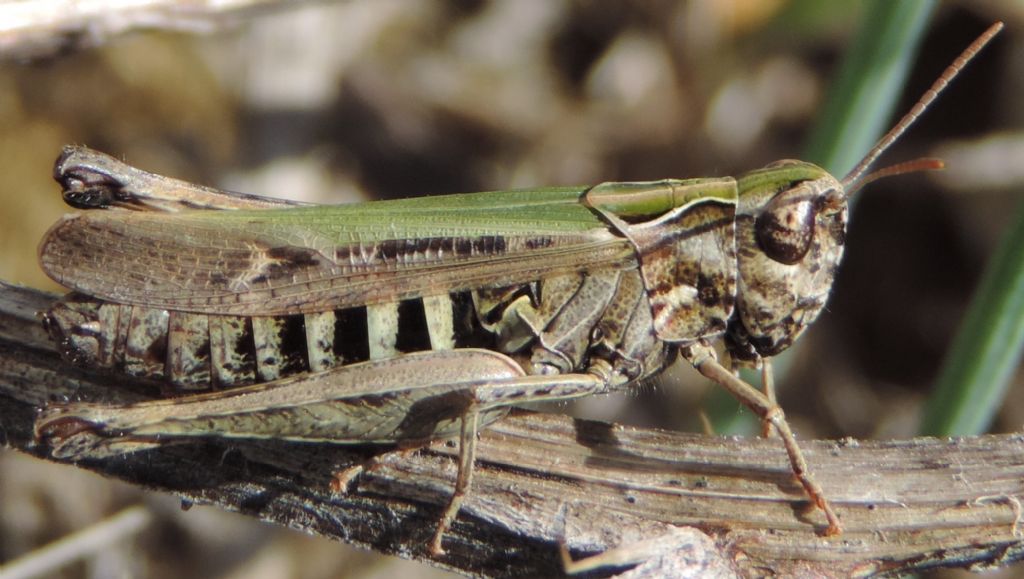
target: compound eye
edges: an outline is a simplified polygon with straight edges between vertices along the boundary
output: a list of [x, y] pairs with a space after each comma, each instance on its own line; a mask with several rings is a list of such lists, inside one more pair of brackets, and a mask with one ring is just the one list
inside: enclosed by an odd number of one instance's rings
[[813, 201], [805, 198], [801, 199], [782, 195], [775, 198], [755, 220], [755, 233], [758, 244], [768, 257], [781, 264], [792, 265], [802, 260], [809, 250], [815, 233], [816, 208]]

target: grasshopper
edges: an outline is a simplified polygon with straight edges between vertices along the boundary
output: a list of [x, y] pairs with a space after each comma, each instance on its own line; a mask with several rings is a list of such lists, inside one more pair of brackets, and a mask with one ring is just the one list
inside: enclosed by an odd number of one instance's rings
[[[813, 477], [772, 390], [769, 359], [789, 347], [816, 318], [826, 303], [844, 248], [848, 199], [866, 184], [885, 176], [942, 167], [938, 160], [920, 159], [868, 173], [870, 167], [1002, 26], [997, 23], [965, 49], [915, 105], [841, 181], [811, 163], [786, 159], [738, 176], [475, 193], [335, 206], [312, 206], [215, 190], [147, 173], [84, 147], [66, 147], [54, 171], [69, 204], [92, 211], [66, 216], [49, 230], [39, 247], [40, 265], [55, 280], [74, 291], [43, 316], [65, 359], [165, 382], [187, 392], [187, 396], [119, 406], [88, 403], [56, 404], [45, 409], [35, 425], [36, 437], [54, 445], [54, 456], [76, 459], [135, 451], [190, 437], [267, 438], [347, 444], [419, 442], [460, 435], [460, 455], [455, 490], [429, 545], [436, 555], [471, 486], [476, 432], [518, 403], [581, 397], [624, 389], [653, 376], [680, 357], [739, 399], [780, 435], [796, 479], [824, 517], [827, 536], [842, 533], [841, 521]], [[743, 381], [719, 360], [713, 345], [721, 339], [732, 363], [763, 367], [764, 392]]]

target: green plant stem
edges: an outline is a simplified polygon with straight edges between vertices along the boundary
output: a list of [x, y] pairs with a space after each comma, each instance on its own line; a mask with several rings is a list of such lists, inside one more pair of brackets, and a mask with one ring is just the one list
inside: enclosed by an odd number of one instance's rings
[[989, 264], [942, 368], [933, 392], [926, 406], [921, 430], [922, 434], [941, 436], [982, 434], [989, 428], [1024, 353], [1024, 201], [1020, 201], [1016, 215], [999, 248]]
[[878, 0], [866, 3], [864, 19], [833, 85], [819, 121], [815, 126], [805, 148], [803, 158], [814, 162], [834, 174], [840, 175], [852, 168], [877, 140], [892, 122], [893, 112], [917, 54], [918, 48], [935, 5], [931, 0], [902, 1]]

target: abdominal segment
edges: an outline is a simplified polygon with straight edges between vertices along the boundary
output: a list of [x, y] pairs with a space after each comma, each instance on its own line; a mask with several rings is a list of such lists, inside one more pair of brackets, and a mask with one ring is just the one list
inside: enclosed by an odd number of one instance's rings
[[493, 347], [493, 334], [483, 329], [477, 320], [471, 292], [459, 292], [380, 305], [284, 316], [219, 316], [176, 311], [107, 302], [81, 294], [68, 294], [43, 315], [44, 322], [64, 358], [76, 365], [111, 370], [134, 376], [166, 382], [181, 391], [199, 391], [267, 382], [298, 373], [324, 371], [333, 367], [417, 351], [450, 349], [458, 347]]

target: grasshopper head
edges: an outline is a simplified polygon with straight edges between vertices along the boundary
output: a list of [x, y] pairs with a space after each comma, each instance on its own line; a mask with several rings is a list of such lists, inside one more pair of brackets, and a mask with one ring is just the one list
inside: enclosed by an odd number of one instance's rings
[[736, 216], [737, 266], [737, 304], [727, 330], [727, 346], [736, 360], [747, 360], [773, 356], [785, 349], [815, 320], [826, 302], [843, 252], [847, 217], [846, 195], [842, 184], [826, 171], [810, 163], [785, 159], [744, 175], [739, 180], [739, 203]]
[[943, 168], [942, 162], [934, 159], [919, 159], [894, 165], [869, 173], [868, 169], [914, 122], [963, 68], [1002, 29], [1002, 23], [995, 23], [969, 45], [920, 98], [917, 102], [871, 149], [841, 181], [812, 163], [788, 160], [780, 161], [740, 177], [738, 181], [739, 202], [736, 210], [737, 278], [737, 301], [726, 330], [726, 345], [736, 361], [748, 361], [776, 355], [790, 345], [818, 315], [826, 302], [843, 250], [847, 217], [847, 199], [858, 190], [877, 179], [905, 173]]
[[[841, 181], [814, 164], [792, 160], [779, 161], [740, 177], [738, 181], [739, 202], [736, 211], [737, 285], [736, 307], [727, 327], [726, 344], [735, 360], [744, 361], [773, 356], [788, 348], [817, 317], [827, 300], [843, 251], [847, 218], [847, 199], [865, 185], [881, 178], [917, 171], [941, 169], [944, 164], [940, 160], [923, 158], [893, 165], [865, 174], [870, 161], [890, 142], [887, 135], [865, 159]], [[905, 129], [902, 123], [892, 131]]]

